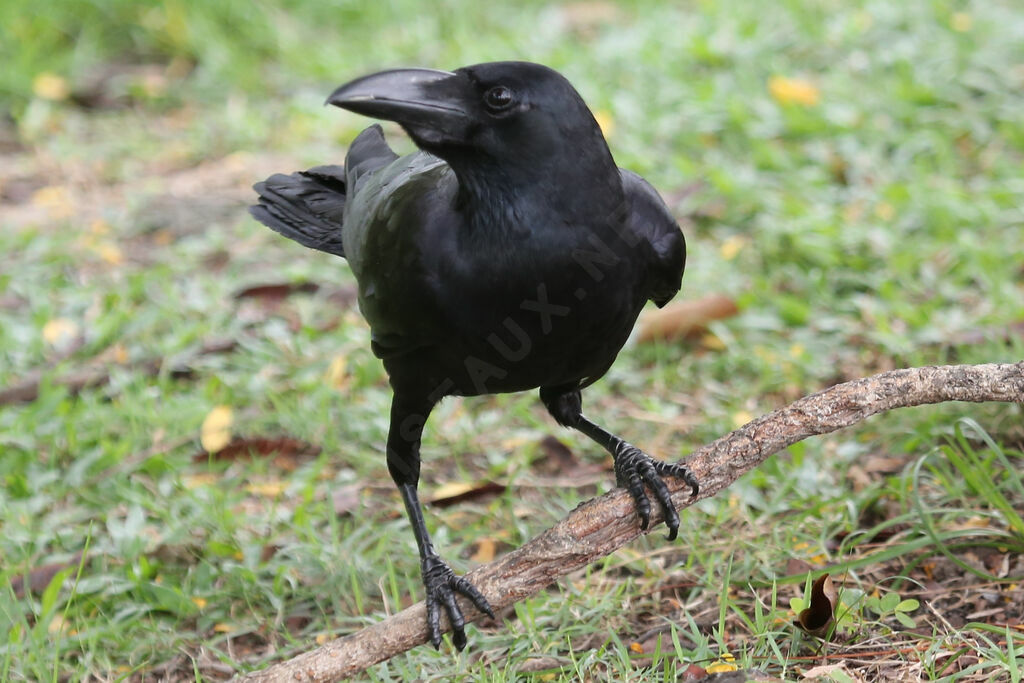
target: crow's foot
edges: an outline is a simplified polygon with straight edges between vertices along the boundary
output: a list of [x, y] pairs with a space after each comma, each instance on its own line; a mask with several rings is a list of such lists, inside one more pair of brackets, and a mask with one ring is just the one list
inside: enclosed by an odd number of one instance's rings
[[479, 590], [463, 577], [455, 575], [448, 565], [435, 554], [426, 556], [421, 562], [423, 582], [426, 590], [427, 627], [431, 643], [437, 650], [441, 644], [440, 608], [445, 609], [453, 630], [453, 643], [459, 651], [463, 650], [467, 642], [465, 632], [465, 619], [456, 600], [456, 594], [461, 594], [466, 597], [482, 612], [494, 619], [494, 614], [487, 600]]
[[692, 489], [691, 496], [697, 496], [699, 489], [698, 482], [692, 472], [683, 464], [663, 462], [652, 458], [634, 446], [622, 441], [613, 454], [617, 484], [628, 490], [634, 499], [643, 530], [647, 530], [650, 523], [651, 504], [644, 487], [645, 483], [653, 491], [664, 512], [665, 522], [669, 530], [668, 540], [673, 540], [677, 537], [680, 520], [663, 477], [670, 476], [683, 479]]

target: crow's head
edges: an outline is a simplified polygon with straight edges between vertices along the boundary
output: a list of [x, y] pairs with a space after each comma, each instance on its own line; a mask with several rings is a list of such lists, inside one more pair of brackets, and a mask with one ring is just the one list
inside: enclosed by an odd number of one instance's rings
[[495, 62], [466, 67], [450, 72], [425, 69], [397, 69], [369, 75], [341, 86], [326, 101], [354, 112], [399, 123], [420, 147], [458, 166], [463, 162], [514, 167], [524, 164], [544, 166], [549, 159], [578, 163], [587, 157], [610, 158], [598, 124], [578, 93], [564, 77], [548, 67], [526, 62]]

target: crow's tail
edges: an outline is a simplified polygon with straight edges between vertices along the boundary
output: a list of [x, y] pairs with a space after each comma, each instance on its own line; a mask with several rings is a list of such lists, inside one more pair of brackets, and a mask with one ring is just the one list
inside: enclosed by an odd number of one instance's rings
[[250, 207], [250, 213], [260, 222], [277, 232], [308, 247], [341, 256], [345, 256], [342, 238], [343, 212], [346, 200], [345, 168], [341, 166], [332, 165], [317, 167], [288, 175], [276, 174], [264, 181], [253, 185], [259, 196], [259, 203]]

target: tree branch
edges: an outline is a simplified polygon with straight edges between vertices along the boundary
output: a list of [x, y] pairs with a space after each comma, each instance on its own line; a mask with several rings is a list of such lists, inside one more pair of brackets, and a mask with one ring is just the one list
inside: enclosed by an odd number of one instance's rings
[[[693, 452], [686, 461], [702, 485], [698, 499], [711, 497], [775, 453], [803, 439], [847, 427], [878, 413], [898, 408], [952, 401], [984, 402], [991, 401], [1024, 403], [1024, 363], [928, 367], [896, 370], [840, 384], [804, 398], [764, 416]], [[531, 596], [562, 576], [611, 553], [641, 535], [631, 496], [620, 488], [579, 505], [565, 519], [516, 550], [466, 575], [486, 596], [496, 610]], [[424, 604], [420, 602], [378, 623], [263, 670], [236, 679], [245, 683], [267, 683], [305, 681], [333, 681], [349, 677], [427, 641]], [[683, 481], [667, 481], [677, 507], [686, 507], [694, 503]], [[459, 600], [468, 621], [482, 617], [464, 598]], [[662, 517], [654, 505], [652, 529]]]

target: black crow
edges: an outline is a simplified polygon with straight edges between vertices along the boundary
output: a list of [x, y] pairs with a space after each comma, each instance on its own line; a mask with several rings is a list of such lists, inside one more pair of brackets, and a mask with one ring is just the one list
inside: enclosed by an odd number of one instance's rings
[[680, 522], [662, 477], [682, 477], [697, 494], [698, 483], [686, 466], [658, 461], [583, 416], [580, 391], [607, 373], [647, 300], [664, 306], [679, 290], [685, 259], [684, 236], [657, 192], [639, 176], [616, 166], [596, 119], [571, 84], [556, 71], [533, 63], [498, 61], [454, 70], [397, 69], [366, 76], [339, 87], [326, 102], [354, 112], [399, 123], [422, 151], [400, 158], [386, 144], [379, 124], [366, 129], [352, 142], [343, 166], [323, 166], [289, 175], [275, 175], [255, 185], [260, 202], [250, 209], [256, 220], [298, 243], [347, 258], [358, 283], [360, 309], [371, 327], [373, 352], [382, 359], [394, 392], [386, 450], [388, 469], [403, 498], [419, 549], [430, 639], [436, 648], [441, 642], [440, 609], [447, 611], [457, 649], [465, 647], [464, 617], [454, 597], [460, 593], [493, 618], [488, 600], [464, 578], [454, 574], [431, 544], [417, 495], [421, 433], [434, 404], [447, 395], [469, 396], [535, 389], [557, 423], [585, 433], [613, 456], [617, 482], [632, 494], [642, 528], [649, 526], [651, 507], [645, 486], [654, 494], [674, 539]]

